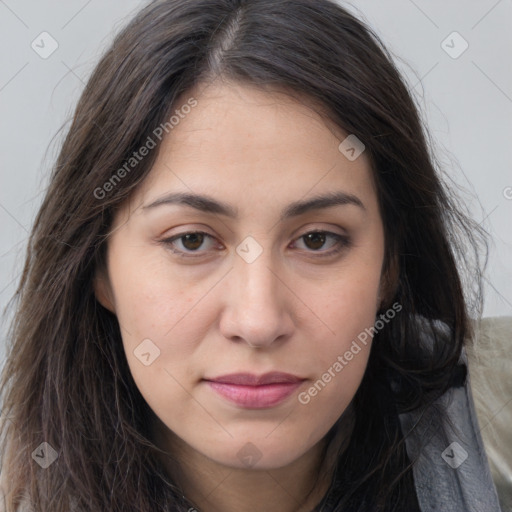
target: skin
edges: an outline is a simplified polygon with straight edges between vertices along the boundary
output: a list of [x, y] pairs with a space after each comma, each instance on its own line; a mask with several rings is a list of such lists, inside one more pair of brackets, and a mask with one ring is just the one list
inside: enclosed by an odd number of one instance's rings
[[[155, 441], [173, 456], [165, 463], [188, 497], [201, 512], [310, 511], [327, 491], [328, 475], [315, 482], [321, 468], [325, 435], [348, 407], [359, 386], [367, 364], [371, 341], [306, 404], [300, 403], [297, 395], [308, 390], [350, 347], [357, 335], [373, 324], [382, 299], [384, 234], [369, 158], [364, 154], [350, 162], [337, 148], [346, 135], [308, 105], [276, 90], [271, 92], [245, 85], [217, 81], [184, 94], [178, 105], [193, 97], [199, 102], [164, 138], [157, 160], [146, 180], [117, 214], [108, 244], [107, 269], [98, 275], [95, 284], [98, 301], [117, 315], [122, 331], [123, 344], [133, 378], [154, 413]], [[292, 395], [275, 407], [251, 411], [228, 402], [201, 380], [234, 372], [249, 372], [259, 375], [277, 369], [306, 379]], [[205, 194], [238, 210], [238, 218], [199, 211], [189, 206], [174, 204], [148, 206], [171, 192]], [[365, 207], [349, 204], [308, 211], [296, 217], [280, 220], [281, 211], [291, 203], [338, 190], [357, 197]], [[147, 338], [160, 350], [160, 355], [146, 367], [133, 352]], [[235, 250], [250, 235], [263, 251], [249, 264]], [[337, 255], [332, 253], [339, 243], [332, 237], [310, 242], [304, 235], [313, 230], [335, 233], [350, 239]], [[209, 234], [202, 241], [164, 240], [197, 230]], [[255, 456], [249, 466], [239, 450], [252, 450]], [[183, 258], [170, 249], [186, 252]]]

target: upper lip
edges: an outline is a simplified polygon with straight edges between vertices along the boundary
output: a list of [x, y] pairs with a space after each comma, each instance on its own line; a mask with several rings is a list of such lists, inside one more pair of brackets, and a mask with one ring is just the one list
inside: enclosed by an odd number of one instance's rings
[[206, 380], [221, 383], [239, 385], [255, 386], [278, 383], [293, 383], [302, 381], [303, 379], [297, 376], [288, 373], [280, 372], [270, 372], [258, 376], [258, 375], [247, 373], [237, 373], [220, 376], [219, 377], [204, 379]]

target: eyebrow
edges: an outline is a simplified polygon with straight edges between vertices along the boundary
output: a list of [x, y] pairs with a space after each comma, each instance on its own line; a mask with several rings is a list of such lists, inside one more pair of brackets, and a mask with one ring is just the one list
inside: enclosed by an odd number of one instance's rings
[[[175, 204], [188, 206], [203, 212], [222, 215], [232, 218], [238, 218], [238, 210], [230, 204], [218, 201], [206, 195], [200, 195], [192, 193], [170, 193], [143, 207], [144, 210], [151, 209], [165, 205], [171, 205]], [[354, 205], [365, 211], [367, 210], [361, 200], [356, 196], [351, 194], [339, 191], [315, 196], [311, 198], [294, 202], [285, 207], [281, 214], [280, 221], [299, 216], [310, 211], [324, 209], [336, 206], [349, 205]]]

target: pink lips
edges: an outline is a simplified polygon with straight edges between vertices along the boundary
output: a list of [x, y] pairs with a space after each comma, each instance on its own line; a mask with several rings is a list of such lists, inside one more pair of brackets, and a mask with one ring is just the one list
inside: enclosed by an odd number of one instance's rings
[[296, 390], [305, 379], [290, 374], [279, 372], [271, 372], [260, 376], [246, 373], [239, 373], [222, 376], [210, 379], [204, 379], [213, 390], [228, 400], [244, 408], [261, 409], [275, 406], [282, 402]]

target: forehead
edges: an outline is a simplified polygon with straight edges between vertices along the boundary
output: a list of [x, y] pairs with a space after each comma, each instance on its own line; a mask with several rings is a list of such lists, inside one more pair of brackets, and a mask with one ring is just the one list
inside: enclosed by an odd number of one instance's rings
[[[197, 87], [182, 95], [175, 104], [172, 129], [163, 138], [158, 156], [148, 177], [142, 185], [138, 195], [141, 202], [145, 203], [173, 190], [184, 193], [207, 193], [232, 204], [253, 200], [261, 204], [292, 202], [305, 196], [340, 190], [373, 200], [375, 193], [370, 161], [364, 152], [352, 162], [339, 149], [340, 144], [348, 135], [326, 118], [319, 106], [308, 100], [291, 96], [280, 90], [268, 91], [251, 86], [236, 84], [214, 83]], [[185, 105], [195, 105], [191, 108], [181, 108]]]
[[309, 99], [281, 89], [263, 89], [250, 85], [217, 81], [211, 84], [198, 85], [191, 91], [181, 96], [176, 103], [177, 110], [192, 97], [197, 101], [197, 106], [178, 123], [163, 141], [163, 152], [173, 152], [179, 147], [190, 146], [195, 149], [200, 139], [204, 150], [211, 150], [207, 143], [213, 141], [217, 155], [220, 156], [227, 150], [229, 154], [238, 156], [248, 149], [253, 157], [257, 150], [262, 156], [273, 151], [286, 153], [287, 149], [297, 151], [299, 143], [303, 154], [307, 152], [313, 154], [326, 151], [327, 147], [347, 136], [322, 113], [323, 107]]

